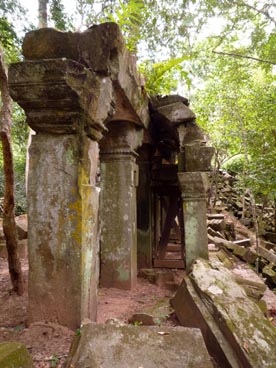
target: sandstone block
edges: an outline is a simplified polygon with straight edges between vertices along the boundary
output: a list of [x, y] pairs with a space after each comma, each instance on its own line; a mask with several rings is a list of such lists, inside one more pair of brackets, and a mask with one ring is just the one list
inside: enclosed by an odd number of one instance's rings
[[209, 357], [201, 334], [199, 330], [180, 327], [162, 327], [130, 326], [132, 325], [119, 326], [108, 324], [103, 325], [99, 324], [90, 324], [83, 327], [81, 335], [79, 340], [69, 354], [68, 362], [66, 367], [83, 368], [127, 368], [131, 367], [160, 368], [211, 368], [212, 364]]
[[[258, 305], [248, 298], [244, 289], [238, 285], [233, 274], [219, 263], [212, 261], [198, 260], [194, 263], [190, 279], [195, 288], [197, 296], [204, 305], [208, 312], [205, 318], [212, 317], [223, 334], [226, 338], [227, 342], [236, 358], [236, 365], [230, 365], [235, 367], [239, 366], [257, 368], [269, 367], [270, 368], [274, 367], [276, 359], [275, 341], [276, 337], [276, 332], [275, 328], [264, 316]], [[180, 319], [184, 323], [186, 318], [181, 309], [181, 303], [186, 303], [182, 297], [178, 296], [172, 306], [176, 307], [176, 313], [180, 315]]]

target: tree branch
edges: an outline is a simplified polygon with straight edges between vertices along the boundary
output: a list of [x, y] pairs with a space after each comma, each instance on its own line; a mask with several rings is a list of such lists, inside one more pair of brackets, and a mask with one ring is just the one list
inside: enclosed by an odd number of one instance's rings
[[235, 57], [243, 58], [260, 62], [265, 63], [271, 64], [272, 65], [276, 65], [276, 63], [271, 61], [261, 59], [253, 57], [240, 54], [232, 53], [223, 52], [212, 50], [213, 53], [226, 56]]
[[245, 2], [231, 1], [232, 4], [239, 6], [244, 6], [252, 10], [253, 10], [258, 13], [263, 15], [275, 24], [276, 24], [276, 20], [267, 12], [269, 11], [265, 11], [262, 9], [258, 9], [253, 6], [246, 3]]

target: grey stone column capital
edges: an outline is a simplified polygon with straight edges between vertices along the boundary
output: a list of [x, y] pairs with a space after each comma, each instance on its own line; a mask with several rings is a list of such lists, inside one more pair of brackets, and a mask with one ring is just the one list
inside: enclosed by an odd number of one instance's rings
[[183, 201], [195, 201], [206, 200], [206, 193], [209, 187], [209, 183], [208, 176], [206, 172], [181, 172], [177, 174], [177, 175]]
[[132, 155], [133, 157], [137, 157], [136, 149], [142, 144], [143, 134], [143, 129], [131, 121], [123, 120], [119, 120], [117, 121], [110, 121], [107, 125], [108, 131], [100, 142], [100, 149], [101, 157], [107, 155]]
[[60, 59], [50, 59], [22, 62], [11, 65], [9, 71], [9, 86], [11, 97], [25, 110], [28, 125], [36, 132], [40, 132], [56, 134], [75, 134], [84, 133], [89, 137], [95, 140], [102, 139], [102, 133], [106, 130], [105, 122], [114, 113], [113, 104], [113, 88], [112, 83], [109, 77], [101, 77], [77, 62], [63, 58]]

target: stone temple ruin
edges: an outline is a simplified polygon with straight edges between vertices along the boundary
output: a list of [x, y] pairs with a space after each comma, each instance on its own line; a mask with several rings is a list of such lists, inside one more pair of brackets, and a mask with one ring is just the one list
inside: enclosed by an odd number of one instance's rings
[[[163, 367], [213, 367], [210, 355], [223, 367], [274, 367], [276, 356], [274, 345], [276, 333], [259, 308], [236, 282], [230, 272], [212, 261], [207, 262], [208, 248], [206, 221], [206, 195], [213, 148], [208, 146], [186, 99], [177, 95], [147, 98], [136, 69], [136, 60], [126, 48], [118, 26], [112, 22], [92, 27], [82, 33], [62, 32], [48, 28], [28, 32], [23, 43], [24, 61], [11, 65], [9, 71], [9, 86], [11, 95], [25, 111], [28, 125], [35, 131], [29, 151], [28, 198], [29, 291], [28, 322], [47, 321], [57, 323], [76, 330], [84, 320], [96, 321], [98, 285], [131, 290], [136, 285], [138, 269], [155, 267], [182, 268], [192, 272], [184, 280], [171, 302], [182, 327], [166, 327], [160, 332], [158, 327], [145, 327], [85, 324], [78, 342], [69, 356], [68, 367], [128, 367], [137, 364], [136, 347], [142, 347], [143, 353], [139, 355], [140, 365], [152, 368]], [[114, 361], [112, 353], [121, 352]]]
[[[46, 320], [60, 323], [73, 329], [77, 328], [85, 317], [95, 321], [98, 280], [102, 286], [129, 289], [135, 286], [137, 275], [137, 266], [142, 267], [190, 267], [192, 262], [199, 257], [207, 258], [206, 205], [207, 176], [213, 149], [205, 145], [204, 136], [195, 122], [195, 116], [188, 106], [188, 100], [179, 96], [155, 97], [149, 101], [143, 90], [136, 68], [135, 59], [126, 48], [118, 26], [112, 22], [92, 27], [82, 33], [61, 32], [47, 28], [29, 32], [24, 39], [23, 48], [24, 61], [11, 65], [9, 72], [9, 86], [12, 97], [25, 110], [28, 125], [36, 132], [29, 151], [30, 158], [28, 184], [29, 250], [30, 273], [29, 278], [29, 322]], [[177, 240], [178, 259], [167, 258], [172, 234]]]

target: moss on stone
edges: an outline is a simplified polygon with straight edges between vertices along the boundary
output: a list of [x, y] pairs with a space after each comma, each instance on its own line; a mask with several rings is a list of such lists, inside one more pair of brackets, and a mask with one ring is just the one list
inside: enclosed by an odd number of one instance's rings
[[31, 357], [28, 352], [27, 349], [24, 344], [16, 342], [6, 342], [4, 343], [0, 343], [0, 367], [3, 368], [32, 368], [33, 366]]

